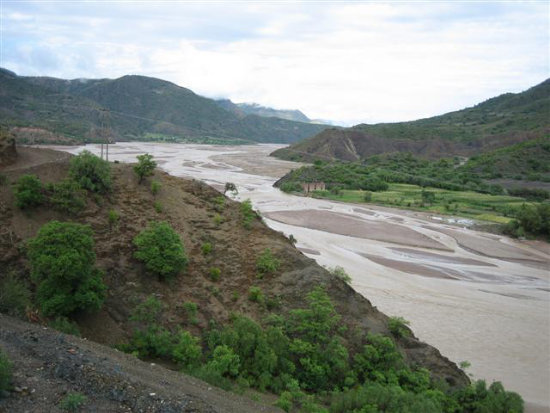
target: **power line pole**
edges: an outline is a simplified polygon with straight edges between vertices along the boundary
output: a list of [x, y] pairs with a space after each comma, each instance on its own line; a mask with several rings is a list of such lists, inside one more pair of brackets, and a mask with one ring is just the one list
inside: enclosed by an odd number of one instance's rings
[[110, 137], [111, 136], [110, 121], [110, 115], [108, 109], [100, 109], [100, 136], [101, 142], [100, 147], [101, 145], [101, 159], [103, 159], [104, 149], [105, 144], [105, 157], [107, 161], [108, 161]]

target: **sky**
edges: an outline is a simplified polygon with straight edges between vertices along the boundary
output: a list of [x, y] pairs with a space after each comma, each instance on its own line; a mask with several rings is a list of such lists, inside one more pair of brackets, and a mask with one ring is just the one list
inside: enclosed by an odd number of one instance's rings
[[1, 1], [0, 66], [22, 75], [67, 78], [115, 78], [128, 74], [151, 76], [170, 81], [210, 98], [228, 98], [235, 102], [253, 102], [280, 109], [301, 109], [309, 118], [330, 120], [343, 125], [414, 120], [464, 108], [506, 92], [521, 92], [550, 77], [550, 3], [546, 1], [520, 2], [424, 2], [248, 1]]

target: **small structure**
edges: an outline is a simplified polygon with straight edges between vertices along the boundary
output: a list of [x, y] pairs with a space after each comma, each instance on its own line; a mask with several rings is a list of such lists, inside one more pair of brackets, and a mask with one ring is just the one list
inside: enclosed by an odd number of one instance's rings
[[305, 194], [308, 194], [313, 191], [325, 190], [326, 189], [325, 184], [324, 182], [302, 182], [301, 185]]

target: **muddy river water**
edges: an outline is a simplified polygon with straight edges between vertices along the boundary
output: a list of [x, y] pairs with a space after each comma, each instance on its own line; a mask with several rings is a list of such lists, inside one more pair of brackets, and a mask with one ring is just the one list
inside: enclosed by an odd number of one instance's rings
[[[519, 242], [506, 237], [471, 230], [469, 220], [374, 206], [369, 204], [351, 204], [287, 195], [272, 187], [273, 182], [298, 164], [267, 157], [281, 145], [226, 146], [143, 143], [118, 143], [109, 147], [110, 160], [135, 163], [136, 155], [147, 152], [153, 155], [161, 168], [173, 175], [199, 179], [220, 189], [228, 182], [236, 183], [239, 193], [235, 198], [242, 200], [249, 198], [270, 227], [296, 238], [298, 248], [322, 265], [343, 267], [352, 277], [352, 286], [386, 314], [406, 318], [417, 336], [440, 350], [442, 354], [456, 362], [467, 361], [472, 365], [466, 370], [474, 379], [497, 380], [523, 396], [527, 403], [527, 412], [550, 411], [550, 251], [547, 244], [536, 242]], [[84, 147], [54, 147], [74, 153], [79, 152]], [[99, 145], [89, 145], [85, 148], [99, 155]]]

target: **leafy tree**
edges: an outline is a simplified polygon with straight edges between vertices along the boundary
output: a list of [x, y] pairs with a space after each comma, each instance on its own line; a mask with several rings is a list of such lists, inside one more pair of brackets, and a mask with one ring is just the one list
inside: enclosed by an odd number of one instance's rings
[[421, 195], [422, 199], [422, 203], [431, 205], [432, 204], [435, 202], [435, 193], [430, 191], [422, 190]]
[[235, 194], [239, 193], [238, 192], [238, 190], [235, 184], [231, 182], [226, 182], [224, 190], [224, 194], [229, 191], [230, 191]]
[[157, 164], [153, 159], [153, 155], [147, 154], [139, 155], [137, 156], [138, 164], [134, 166], [134, 172], [138, 175], [139, 179], [140, 185], [145, 177], [153, 175], [153, 172], [157, 165]]
[[110, 167], [108, 162], [85, 150], [71, 160], [69, 172], [70, 178], [77, 182], [81, 188], [89, 190], [93, 192], [102, 193], [108, 193], [112, 188], [112, 181]]
[[198, 338], [185, 331], [181, 331], [176, 335], [174, 347], [172, 350], [172, 359], [181, 366], [187, 368], [195, 366], [199, 363], [202, 355], [202, 349]]
[[102, 280], [102, 273], [94, 267], [95, 259], [93, 235], [90, 227], [75, 223], [52, 221], [43, 226], [39, 231], [37, 237], [28, 242], [28, 255], [31, 265], [31, 278], [37, 286], [36, 297], [43, 313], [48, 316], [61, 316], [70, 314], [78, 310], [90, 311], [99, 309], [104, 301], [106, 287]]
[[175, 276], [184, 269], [188, 261], [183, 245], [179, 236], [168, 223], [164, 222], [152, 222], [148, 228], [144, 230], [134, 238], [133, 242], [137, 249], [133, 256], [144, 263], [148, 271], [156, 275], [161, 279], [168, 279]]
[[240, 208], [241, 213], [242, 217], [242, 223], [245, 229], [250, 229], [252, 224], [252, 222], [255, 216], [255, 213], [252, 207], [252, 204], [250, 200], [251, 199], [247, 199], [241, 203]]
[[17, 207], [24, 209], [42, 205], [45, 201], [42, 183], [36, 175], [23, 175], [18, 180], [14, 189], [14, 193]]

